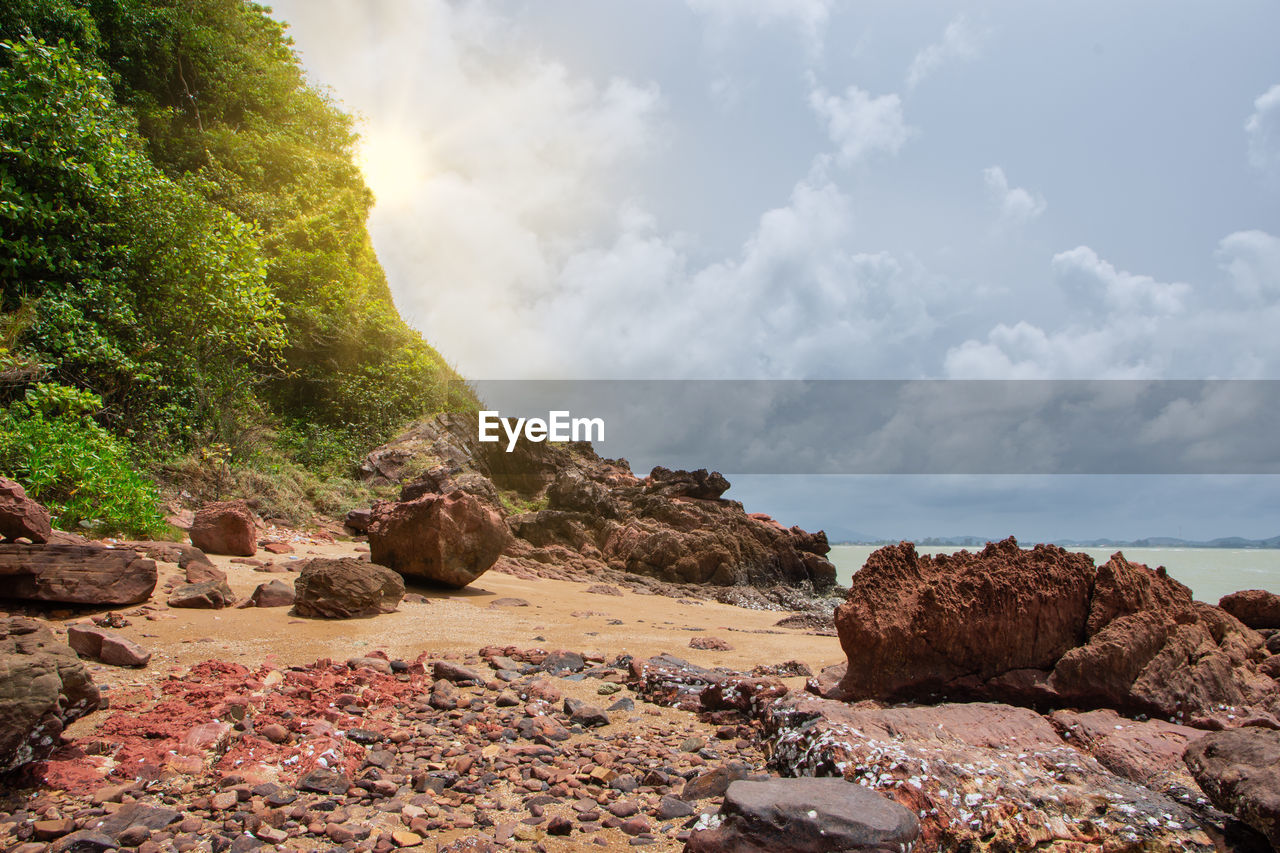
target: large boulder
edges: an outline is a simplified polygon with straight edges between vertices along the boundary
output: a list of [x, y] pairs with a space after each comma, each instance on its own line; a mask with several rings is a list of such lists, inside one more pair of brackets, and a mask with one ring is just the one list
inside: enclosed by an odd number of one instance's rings
[[1219, 606], [1250, 628], [1259, 629], [1280, 629], [1280, 596], [1264, 590], [1255, 589], [1235, 592], [1220, 599]]
[[839, 687], [824, 694], [837, 698], [902, 700], [987, 699], [1038, 706], [1108, 707], [1134, 714], [1144, 713], [1198, 725], [1229, 726], [1256, 714], [1273, 720], [1280, 711], [1280, 690], [1259, 666], [1266, 658], [1262, 637], [1219, 608], [1193, 601], [1189, 590], [1161, 570], [1127, 562], [1119, 553], [1096, 570], [1090, 557], [1043, 544], [1024, 552], [1011, 538], [974, 553], [920, 557], [909, 543], [878, 550], [854, 577], [848, 600], [837, 609], [836, 625], [848, 663]]
[[139, 556], [133, 549], [114, 549], [95, 544], [79, 545], [37, 544], [0, 544], [0, 578], [5, 578], [0, 593], [4, 597], [37, 601], [92, 605], [120, 605], [140, 603], [148, 599], [155, 588], [158, 578], [155, 561]]
[[733, 782], [728, 786], [719, 815], [721, 824], [715, 828], [691, 833], [685, 849], [691, 853], [771, 853], [780, 849], [800, 853], [827, 853], [831, 851], [874, 851], [878, 853], [896, 853], [909, 848], [919, 836], [920, 826], [913, 812], [885, 797], [841, 778], [799, 778]]
[[0, 619], [0, 773], [7, 772], [46, 755], [58, 746], [58, 737], [66, 725], [98, 707], [100, 695], [87, 670], [74, 651], [35, 620], [19, 617]]
[[368, 529], [371, 557], [374, 563], [388, 567], [407, 577], [418, 578], [447, 587], [462, 588], [488, 570], [511, 542], [510, 532], [501, 517], [470, 494], [459, 490], [445, 495], [427, 494], [407, 502], [381, 502], [374, 507], [373, 519]]
[[295, 612], [301, 616], [317, 618], [359, 618], [394, 612], [405, 591], [403, 580], [397, 573], [383, 566], [350, 558], [315, 558], [303, 564], [295, 584]]
[[1280, 732], [1250, 727], [1212, 733], [1191, 743], [1186, 750], [1184, 759], [1196, 781], [1217, 807], [1233, 815], [1265, 836], [1276, 851], [1280, 851]]
[[209, 554], [251, 557], [257, 552], [257, 530], [253, 512], [243, 500], [206, 503], [195, 515], [189, 534], [193, 546]]
[[50, 514], [46, 508], [30, 498], [20, 484], [6, 478], [0, 477], [0, 538], [9, 541], [24, 537], [35, 543], [47, 543], [52, 531]]
[[236, 602], [236, 597], [226, 581], [210, 580], [201, 582], [184, 584], [176, 588], [166, 602], [170, 607], [190, 609], [222, 609], [230, 606]]

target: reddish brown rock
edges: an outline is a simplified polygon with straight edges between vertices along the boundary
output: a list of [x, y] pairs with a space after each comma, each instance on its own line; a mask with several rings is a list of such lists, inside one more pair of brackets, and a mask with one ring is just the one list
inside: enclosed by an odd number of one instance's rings
[[1218, 605], [1251, 629], [1280, 629], [1280, 596], [1264, 590], [1253, 589], [1235, 592], [1223, 597]]
[[1052, 725], [1067, 743], [1091, 755], [1110, 771], [1135, 783], [1160, 791], [1169, 791], [1178, 787], [1191, 788], [1192, 781], [1182, 761], [1182, 755], [1188, 743], [1205, 735], [1201, 730], [1160, 720], [1135, 720], [1123, 717], [1108, 708], [1085, 712], [1062, 710], [1054, 712], [1049, 718]]
[[253, 512], [243, 500], [233, 500], [206, 504], [196, 513], [189, 532], [192, 545], [207, 553], [234, 556], [253, 557], [257, 550], [257, 531]]
[[52, 532], [50, 515], [47, 509], [29, 497], [19, 483], [0, 476], [0, 537], [7, 541], [24, 538], [38, 544], [47, 542]]
[[404, 582], [398, 574], [383, 566], [350, 558], [333, 559], [317, 558], [304, 562], [295, 583], [295, 611], [298, 615], [319, 618], [359, 618], [394, 612], [404, 594]]
[[1280, 732], [1251, 727], [1211, 733], [1189, 745], [1185, 754], [1185, 762], [1195, 779], [1217, 807], [1233, 815], [1265, 836], [1276, 850], [1280, 850]]
[[48, 754], [58, 746], [60, 734], [66, 725], [95, 709], [100, 701], [99, 692], [84, 665], [71, 648], [34, 620], [18, 617], [0, 619], [0, 773], [7, 772]]
[[253, 606], [260, 607], [281, 607], [294, 605], [295, 599], [295, 589], [289, 585], [279, 580], [274, 580], [260, 584], [255, 589], [250, 598]]
[[233, 605], [237, 598], [225, 581], [212, 580], [204, 582], [179, 586], [166, 602], [170, 607], [192, 609], [221, 609]]
[[154, 561], [141, 557], [133, 550], [108, 548], [98, 545], [46, 545], [0, 544], [0, 578], [4, 578], [3, 595], [12, 598], [78, 604], [111, 605], [133, 604], [147, 600], [156, 586], [158, 576]]
[[465, 492], [456, 491], [444, 496], [428, 494], [408, 502], [382, 502], [376, 505], [368, 531], [372, 561], [393, 569], [406, 577], [421, 578], [437, 584], [454, 588], [465, 587], [490, 568], [510, 542], [510, 533], [499, 515]]
[[109, 665], [132, 667], [144, 667], [151, 660], [151, 653], [129, 639], [109, 630], [90, 625], [70, 625], [68, 629], [68, 644], [80, 655], [97, 660]]
[[861, 571], [854, 575], [847, 601], [837, 609], [835, 622], [848, 663], [841, 688], [848, 697], [889, 699], [981, 695], [984, 682], [1014, 670], [1032, 669], [1049, 670], [1065, 652], [1083, 641], [1093, 575], [1092, 561], [1084, 554], [1070, 554], [1056, 546], [1040, 545], [1031, 551], [1022, 551], [1012, 538], [976, 552], [920, 557], [908, 542], [874, 551]]

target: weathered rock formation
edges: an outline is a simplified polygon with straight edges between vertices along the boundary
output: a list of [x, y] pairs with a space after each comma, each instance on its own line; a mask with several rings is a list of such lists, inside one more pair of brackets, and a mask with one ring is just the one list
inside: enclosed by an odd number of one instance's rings
[[847, 602], [837, 609], [836, 626], [849, 663], [834, 697], [900, 700], [985, 699], [1041, 706], [1106, 707], [1221, 728], [1257, 715], [1272, 720], [1280, 713], [1280, 690], [1258, 666], [1267, 658], [1262, 637], [1219, 608], [1193, 601], [1189, 590], [1165, 574], [1116, 556], [1096, 569], [1089, 557], [1044, 544], [1023, 552], [1011, 538], [974, 553], [920, 557], [909, 543], [878, 550], [854, 578]]
[[236, 603], [236, 596], [225, 580], [210, 580], [201, 582], [184, 584], [176, 588], [166, 603], [171, 607], [191, 609], [222, 609]]
[[73, 650], [36, 621], [20, 617], [0, 618], [0, 773], [12, 770], [47, 754], [57, 747], [59, 736], [65, 725], [95, 709], [100, 701], [99, 692], [85, 667]]
[[308, 561], [303, 565], [295, 582], [295, 612], [301, 616], [319, 618], [359, 618], [394, 612], [405, 592], [404, 583], [399, 574], [383, 566], [349, 558], [317, 558]]
[[140, 557], [133, 549], [111, 549], [100, 545], [0, 544], [0, 578], [4, 578], [0, 593], [5, 597], [38, 601], [93, 605], [119, 605], [139, 603], [149, 598], [156, 585], [158, 577], [154, 561]]
[[71, 648], [82, 656], [113, 666], [138, 667], [146, 666], [151, 658], [151, 653], [127, 638], [112, 631], [92, 625], [70, 625], [68, 629], [68, 642]]
[[832, 851], [873, 851], [877, 853], [899, 853], [914, 843], [921, 829], [915, 814], [889, 799], [863, 787], [837, 778], [797, 778], [760, 781], [736, 781], [727, 786], [717, 828], [692, 832], [685, 849], [691, 853], [772, 853], [781, 849], [798, 853], [828, 853]]
[[0, 538], [9, 541], [24, 537], [35, 543], [47, 542], [52, 532], [50, 515], [47, 509], [29, 497], [21, 485], [9, 479], [0, 477]]
[[1256, 629], [1280, 629], [1280, 595], [1263, 590], [1254, 589], [1235, 592], [1223, 597], [1219, 603], [1220, 607], [1249, 627]]
[[[562, 445], [521, 443], [509, 454], [503, 445], [478, 442], [475, 416], [446, 414], [424, 421], [366, 458], [362, 471], [369, 483], [401, 482], [401, 501], [410, 503], [431, 496], [467, 495], [503, 517], [513, 535], [496, 565], [501, 571], [542, 576], [555, 569], [575, 578], [614, 572], [666, 582], [824, 591], [835, 583], [835, 568], [824, 558], [829, 549], [825, 535], [784, 527], [766, 516], [746, 514], [740, 503], [720, 497], [730, 486], [719, 472], [655, 470], [645, 479], [634, 477], [625, 460], [601, 459], [584, 442]], [[386, 507], [375, 509], [370, 529], [371, 543], [377, 535], [378, 518], [394, 512]], [[367, 522], [361, 517], [351, 517], [353, 530]]]
[[235, 556], [253, 557], [257, 550], [257, 530], [253, 512], [243, 500], [233, 500], [206, 504], [197, 511], [189, 531], [192, 545], [206, 553]]
[[462, 588], [488, 570], [511, 541], [511, 536], [500, 515], [466, 492], [456, 490], [446, 494], [424, 494], [411, 500], [398, 502], [380, 502], [374, 506], [372, 521], [368, 529], [371, 557], [374, 563], [388, 567], [407, 577], [417, 578], [452, 588]]
[[1280, 851], [1280, 732], [1255, 728], [1243, 728], [1209, 734], [1189, 745], [1184, 756], [1187, 765], [1197, 782], [1219, 808], [1233, 815], [1265, 836], [1275, 850]]

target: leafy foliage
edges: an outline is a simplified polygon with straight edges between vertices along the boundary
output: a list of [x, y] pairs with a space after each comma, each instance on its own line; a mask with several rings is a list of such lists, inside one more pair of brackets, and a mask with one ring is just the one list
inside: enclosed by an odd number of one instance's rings
[[[443, 359], [399, 318], [364, 225], [373, 199], [353, 161], [358, 140], [352, 120], [306, 81], [288, 38], [262, 6], [240, 0], [8, 0], [0, 22], [0, 313], [11, 319], [0, 359], [0, 394], [10, 397], [37, 378], [89, 393], [103, 402], [93, 421], [67, 413], [31, 419], [79, 431], [77, 441], [99, 441], [90, 424], [140, 447], [151, 460], [206, 458], [203, 448], [225, 448], [230, 466], [298, 464], [327, 477], [347, 473], [356, 457], [413, 417], [443, 408], [474, 408], [474, 398]], [[11, 408], [8, 427], [22, 414]]]

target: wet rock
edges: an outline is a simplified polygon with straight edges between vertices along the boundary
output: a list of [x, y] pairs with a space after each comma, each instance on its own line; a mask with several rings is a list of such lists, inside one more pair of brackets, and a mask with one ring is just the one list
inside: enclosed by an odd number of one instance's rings
[[1280, 732], [1250, 727], [1211, 733], [1191, 743], [1186, 750], [1184, 759], [1192, 775], [1217, 807], [1233, 815], [1265, 836], [1275, 849], [1280, 850]]
[[222, 609], [235, 603], [236, 598], [226, 581], [211, 580], [202, 583], [186, 584], [175, 589], [167, 602], [170, 607], [194, 609]]
[[140, 557], [134, 550], [108, 548], [95, 544], [78, 545], [62, 544], [0, 544], [0, 581], [3, 585], [4, 597], [25, 600], [97, 605], [119, 605], [139, 603], [149, 599], [156, 585], [158, 576], [154, 561]]
[[404, 594], [404, 582], [398, 574], [383, 566], [350, 558], [314, 558], [303, 563], [295, 583], [295, 612], [303, 617], [341, 619], [369, 617], [394, 612]]
[[380, 502], [373, 507], [373, 518], [368, 530], [372, 561], [387, 566], [407, 577], [414, 577], [452, 588], [465, 587], [490, 568], [510, 542], [511, 536], [499, 514], [465, 492], [457, 491], [444, 496], [427, 494], [408, 502]]
[[0, 477], [0, 537], [7, 541], [12, 541], [19, 538], [25, 538], [36, 544], [47, 543], [52, 532], [50, 514], [46, 508], [28, 496], [22, 486], [15, 481]]
[[689, 837], [686, 849], [692, 853], [719, 853], [782, 850], [810, 853], [830, 851], [870, 851], [892, 853], [911, 848], [921, 831], [915, 814], [892, 800], [842, 779], [797, 778], [734, 782], [727, 791], [719, 816], [721, 825], [713, 829], [695, 831]]
[[87, 670], [74, 651], [36, 621], [20, 617], [0, 618], [0, 774], [47, 755], [58, 746], [59, 736], [66, 725], [98, 707], [100, 695]]
[[206, 503], [195, 515], [189, 533], [192, 545], [209, 554], [251, 557], [257, 552], [257, 530], [253, 512], [243, 500]]
[[68, 629], [68, 644], [80, 655], [114, 666], [143, 667], [151, 660], [151, 653], [129, 639], [109, 630], [89, 625], [70, 625]]
[[1223, 597], [1218, 605], [1251, 629], [1280, 629], [1280, 596], [1264, 590], [1255, 589], [1236, 592]]

